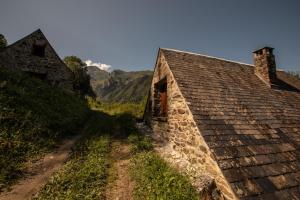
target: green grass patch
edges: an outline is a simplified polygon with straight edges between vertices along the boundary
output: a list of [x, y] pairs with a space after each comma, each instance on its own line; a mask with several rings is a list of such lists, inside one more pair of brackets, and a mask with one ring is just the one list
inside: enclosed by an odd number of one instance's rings
[[101, 199], [105, 198], [105, 189], [107, 182], [110, 145], [110, 129], [113, 122], [112, 119], [108, 118], [104, 115], [99, 114], [94, 116], [90, 119], [85, 131], [86, 136], [77, 144], [73, 151], [70, 161], [66, 163], [62, 170], [56, 173], [40, 192], [37, 198], [41, 200], [64, 199], [80, 200]]
[[146, 98], [144, 98], [144, 100], [139, 103], [110, 103], [97, 101], [92, 98], [88, 98], [88, 102], [90, 107], [95, 110], [101, 111], [107, 113], [111, 115], [116, 115], [129, 114], [139, 119], [142, 118], [144, 111], [144, 110], [146, 103]]
[[149, 151], [153, 149], [152, 140], [150, 137], [145, 136], [138, 133], [133, 133], [128, 136], [128, 140], [131, 144], [131, 152], [135, 154], [136, 153], [142, 152], [145, 151]]
[[68, 135], [72, 135], [85, 120], [89, 109], [84, 100], [80, 99], [76, 96], [53, 87], [37, 79], [31, 77], [21, 72], [14, 72], [0, 67], [0, 149], [0, 190], [13, 182], [22, 175], [21, 171], [24, 166], [24, 162], [50, 149], [55, 144], [64, 137]]
[[199, 199], [199, 196], [189, 181], [187, 177], [179, 174], [176, 170], [172, 168], [155, 153], [153, 152], [144, 152], [136, 154], [132, 160], [131, 168], [130, 172], [132, 177], [135, 182], [134, 193], [134, 199], [139, 200], [139, 199], [154, 200], [195, 200]]
[[180, 174], [177, 170], [173, 168], [162, 159], [158, 154], [153, 151], [152, 139], [149, 137], [141, 133], [131, 124], [127, 124], [127, 126], [131, 127], [131, 133], [128, 137], [128, 141], [130, 142], [131, 146], [131, 150], [133, 154], [133, 158], [131, 159], [130, 174], [135, 183], [133, 198], [137, 200], [141, 199], [152, 200], [194, 200], [199, 199], [199, 195], [191, 184], [189, 180], [186, 176]]

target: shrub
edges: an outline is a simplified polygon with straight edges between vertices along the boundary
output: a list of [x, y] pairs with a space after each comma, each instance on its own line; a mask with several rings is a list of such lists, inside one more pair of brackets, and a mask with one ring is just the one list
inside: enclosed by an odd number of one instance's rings
[[74, 76], [73, 85], [74, 90], [80, 95], [83, 96], [88, 95], [92, 96], [96, 95], [94, 94], [90, 85], [90, 77], [87, 72], [87, 68], [85, 63], [79, 58], [75, 56], [66, 56], [64, 59], [64, 61], [66, 65], [72, 72]]

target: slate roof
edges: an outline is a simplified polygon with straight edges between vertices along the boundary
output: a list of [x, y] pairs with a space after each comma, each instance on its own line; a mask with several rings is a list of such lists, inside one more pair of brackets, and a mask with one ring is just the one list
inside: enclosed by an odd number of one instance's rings
[[290, 91], [290, 86], [284, 83], [294, 79], [283, 72], [279, 72], [280, 83], [288, 87], [271, 88], [254, 74], [254, 66], [196, 54], [167, 49], [160, 49], [164, 56], [192, 113], [200, 131], [215, 157], [224, 175], [237, 195], [242, 199], [300, 199], [300, 108], [300, 82], [294, 81], [294, 88]]

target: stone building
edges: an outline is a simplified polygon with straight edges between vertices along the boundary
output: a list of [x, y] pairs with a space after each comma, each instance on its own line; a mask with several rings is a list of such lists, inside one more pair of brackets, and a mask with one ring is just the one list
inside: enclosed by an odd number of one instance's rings
[[60, 87], [72, 91], [73, 89], [73, 74], [59, 57], [46, 38], [40, 29], [39, 29], [34, 32], [10, 45], [0, 51], [0, 66], [16, 70], [20, 70], [25, 72], [33, 76], [45, 81], [54, 86]]
[[170, 49], [159, 49], [150, 92], [143, 120], [151, 127], [153, 136], [157, 145], [156, 149], [162, 154], [164, 158], [180, 170], [187, 173], [200, 193], [203, 199], [300, 199], [300, 145], [300, 82], [282, 71], [277, 71], [272, 48], [267, 47], [254, 51], [254, 65], [245, 64], [213, 57]]

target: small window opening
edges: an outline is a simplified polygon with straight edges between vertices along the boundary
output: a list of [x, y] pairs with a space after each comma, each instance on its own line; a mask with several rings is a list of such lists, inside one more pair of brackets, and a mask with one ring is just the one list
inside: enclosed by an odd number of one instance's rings
[[45, 52], [46, 42], [44, 41], [38, 41], [40, 42], [35, 42], [32, 47], [32, 54], [36, 56], [43, 57], [45, 56]]
[[155, 84], [154, 101], [154, 116], [161, 117], [166, 117], [167, 115], [168, 110], [167, 103], [167, 80], [168, 79], [164, 78]]

